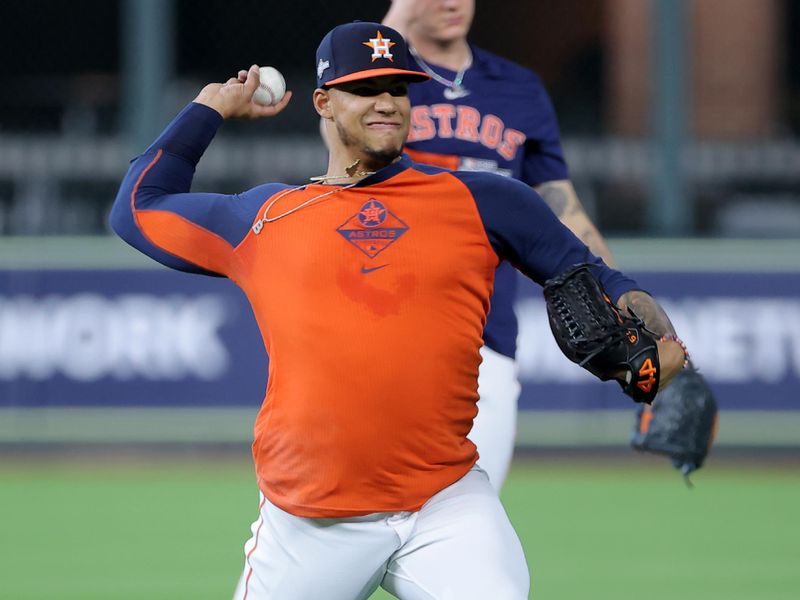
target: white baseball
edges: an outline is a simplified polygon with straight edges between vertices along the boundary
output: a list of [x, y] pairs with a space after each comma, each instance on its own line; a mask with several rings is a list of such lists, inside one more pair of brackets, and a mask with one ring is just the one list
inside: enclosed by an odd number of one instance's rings
[[284, 96], [286, 89], [285, 81], [281, 73], [273, 67], [269, 66], [259, 68], [259, 77], [260, 81], [259, 86], [253, 95], [253, 99], [256, 103], [267, 106], [277, 104]]

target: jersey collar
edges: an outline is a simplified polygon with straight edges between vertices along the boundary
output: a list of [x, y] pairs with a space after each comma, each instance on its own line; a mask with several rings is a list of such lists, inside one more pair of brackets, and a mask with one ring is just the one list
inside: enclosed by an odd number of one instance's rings
[[380, 183], [389, 179], [411, 167], [412, 163], [409, 157], [403, 154], [400, 159], [393, 163], [364, 178], [357, 183], [352, 187], [363, 187]]

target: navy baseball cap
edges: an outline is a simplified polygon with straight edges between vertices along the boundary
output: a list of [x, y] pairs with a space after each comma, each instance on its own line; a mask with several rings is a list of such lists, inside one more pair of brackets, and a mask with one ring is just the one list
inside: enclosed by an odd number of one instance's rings
[[422, 72], [409, 69], [407, 43], [398, 31], [378, 23], [357, 21], [352, 23], [340, 25], [328, 32], [322, 40], [317, 50], [317, 86], [323, 88], [347, 82], [374, 77], [395, 75], [402, 76], [412, 82], [420, 82], [430, 79], [430, 76]]

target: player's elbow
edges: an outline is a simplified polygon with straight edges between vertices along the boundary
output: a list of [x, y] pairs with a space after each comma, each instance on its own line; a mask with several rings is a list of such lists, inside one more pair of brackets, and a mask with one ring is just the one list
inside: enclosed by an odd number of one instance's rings
[[127, 240], [135, 226], [130, 204], [129, 192], [124, 185], [120, 189], [110, 211], [108, 218], [108, 223], [112, 231], [123, 239]]
[[120, 237], [129, 243], [140, 235], [135, 220], [135, 211], [140, 210], [152, 202], [160, 192], [152, 189], [148, 186], [143, 184], [143, 174], [142, 170], [143, 162], [141, 158], [132, 162], [130, 169], [121, 183], [108, 218], [110, 228]]

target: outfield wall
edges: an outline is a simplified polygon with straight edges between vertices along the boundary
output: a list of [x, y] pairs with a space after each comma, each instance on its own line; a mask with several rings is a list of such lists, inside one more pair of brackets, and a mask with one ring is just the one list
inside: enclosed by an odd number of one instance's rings
[[[250, 310], [242, 293], [228, 281], [173, 272], [146, 260], [114, 238], [27, 238], [0, 241], [0, 443], [55, 442], [219, 442], [246, 441], [265, 386], [267, 359]], [[800, 446], [800, 241], [613, 240], [610, 244], [622, 267], [661, 300], [717, 395], [722, 411], [719, 443], [741, 445]], [[524, 281], [517, 306], [520, 317], [519, 360], [522, 385], [519, 444], [533, 446], [624, 445], [632, 418], [632, 405], [613, 382], [600, 383], [561, 355], [550, 335], [539, 287]]]

